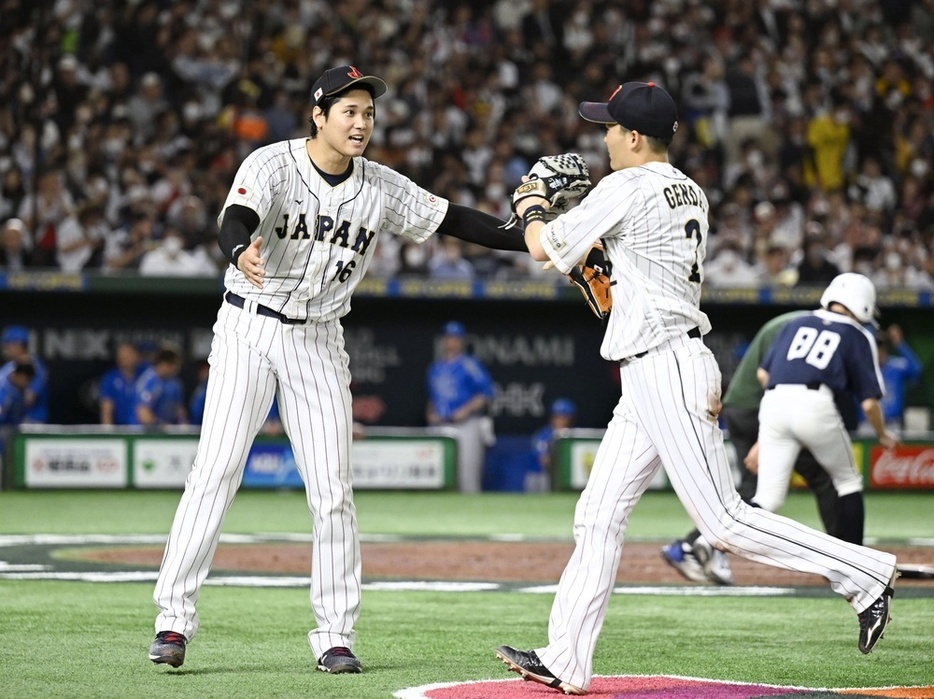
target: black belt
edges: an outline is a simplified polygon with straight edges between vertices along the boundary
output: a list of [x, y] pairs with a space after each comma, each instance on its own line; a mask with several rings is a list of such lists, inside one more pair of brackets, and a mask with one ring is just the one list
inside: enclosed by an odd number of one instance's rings
[[[255, 304], [256, 308], [256, 314], [276, 319], [280, 322], [286, 324], [303, 324], [307, 321], [289, 318], [281, 313], [260, 304]], [[238, 308], [243, 309], [246, 303], [246, 299], [228, 290], [225, 295], [225, 300], [232, 305]]]
[[[779, 385], [803, 386], [810, 390], [819, 390], [824, 384], [818, 381], [801, 384], [775, 384]], [[772, 390], [777, 386], [770, 386], [765, 390]]]
[[[702, 335], [699, 328], [695, 327], [687, 332], [687, 337], [693, 339], [701, 339]], [[649, 352], [651, 350], [646, 350], [631, 357], [623, 361], [631, 361], [645, 357]]]

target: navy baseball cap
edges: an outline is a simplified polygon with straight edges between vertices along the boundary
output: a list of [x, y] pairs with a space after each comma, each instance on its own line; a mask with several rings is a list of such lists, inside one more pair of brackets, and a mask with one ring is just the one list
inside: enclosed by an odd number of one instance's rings
[[661, 138], [670, 138], [678, 128], [678, 111], [675, 102], [666, 90], [652, 82], [627, 82], [617, 88], [606, 103], [594, 102], [582, 102], [579, 106], [579, 113], [581, 117], [590, 122], [606, 124], [620, 124], [625, 128], [649, 136]]
[[28, 343], [29, 339], [29, 331], [24, 326], [16, 325], [6, 326], [0, 338], [0, 344], [5, 344], [11, 342], [15, 342]]
[[317, 79], [312, 88], [311, 97], [313, 106], [317, 106], [323, 97], [330, 96], [343, 91], [354, 85], [367, 85], [372, 89], [374, 98], [381, 96], [387, 91], [387, 84], [378, 77], [361, 73], [359, 69], [351, 65], [345, 65], [327, 70]]
[[451, 335], [459, 337], [464, 337], [466, 334], [465, 326], [461, 323], [456, 321], [450, 321], [443, 326], [442, 330], [442, 334], [447, 335]]
[[571, 416], [576, 414], [576, 405], [572, 400], [565, 398], [556, 399], [552, 404], [551, 409], [551, 414], [566, 416]]

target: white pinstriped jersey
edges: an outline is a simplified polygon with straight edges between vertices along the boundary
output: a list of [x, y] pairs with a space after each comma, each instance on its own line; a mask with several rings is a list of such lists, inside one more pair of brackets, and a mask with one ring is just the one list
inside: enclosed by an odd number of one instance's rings
[[544, 226], [541, 235], [541, 244], [556, 268], [565, 273], [587, 253], [593, 243], [602, 240], [611, 265], [613, 307], [601, 349], [602, 356], [609, 360], [622, 360], [684, 335], [695, 327], [704, 335], [712, 329], [707, 316], [699, 310], [699, 305], [708, 230], [708, 201], [699, 185], [668, 163], [653, 162], [637, 167], [628, 167], [605, 176], [579, 205]]
[[[434, 233], [447, 212], [448, 201], [429, 192], [397, 172], [362, 157], [354, 158], [352, 175], [334, 188], [323, 179], [306, 153], [306, 137], [275, 143], [252, 152], [241, 164], [223, 208], [237, 203], [258, 213], [261, 222], [252, 237], [263, 236], [261, 254], [265, 261], [264, 289], [257, 289], [231, 264], [225, 275], [225, 287], [237, 294], [295, 319], [328, 320], [342, 317], [350, 310], [351, 294], [364, 275], [374, 253], [379, 232], [397, 234], [421, 243]], [[218, 218], [219, 226], [223, 219], [223, 211]]]

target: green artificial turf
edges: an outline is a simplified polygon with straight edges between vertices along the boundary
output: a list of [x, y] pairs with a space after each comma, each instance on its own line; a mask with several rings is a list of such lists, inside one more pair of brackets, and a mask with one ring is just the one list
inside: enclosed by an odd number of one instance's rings
[[[0, 581], [0, 648], [0, 695], [7, 697], [305, 697], [336, 699], [385, 699], [401, 688], [439, 682], [509, 677], [492, 653], [502, 642], [526, 648], [544, 644], [551, 596], [508, 593], [364, 592], [356, 651], [366, 667], [362, 676], [332, 676], [314, 672], [305, 634], [310, 622], [305, 591], [206, 587], [199, 604], [203, 625], [180, 669], [152, 665], [147, 658], [154, 612], [150, 585]], [[829, 594], [822, 599], [756, 599], [614, 596], [594, 661], [596, 674], [669, 674], [814, 687], [857, 687], [934, 683], [930, 629], [934, 627], [934, 604], [929, 598], [897, 600], [894, 622], [874, 653], [863, 657], [856, 648], [857, 622], [849, 607]]]
[[[386, 699], [402, 688], [430, 683], [511, 677], [492, 655], [499, 643], [531, 648], [545, 643], [551, 596], [508, 592], [394, 592], [365, 590], [355, 649], [367, 668], [361, 676], [331, 676], [315, 672], [305, 635], [312, 624], [306, 588], [264, 589], [205, 586], [198, 604], [203, 626], [180, 670], [154, 665], [146, 659], [155, 615], [151, 583], [106, 583], [0, 580], [0, 697], [225, 697], [300, 697], [318, 699]], [[867, 687], [934, 684], [934, 598], [907, 585], [893, 603], [893, 623], [874, 653], [864, 657], [856, 648], [858, 626], [854, 612], [828, 589], [793, 598], [749, 598], [616, 595], [612, 600], [594, 660], [596, 674], [667, 674], [812, 687]], [[362, 492], [356, 496], [363, 535], [479, 537], [509, 535], [569, 539], [576, 494], [532, 496], [515, 494], [386, 493]], [[179, 498], [179, 492], [0, 492], [0, 534], [58, 533], [166, 534]], [[223, 530], [230, 533], [307, 532], [310, 524], [301, 492], [244, 491], [238, 495]], [[931, 493], [868, 493], [867, 536], [896, 542], [933, 536]], [[669, 493], [648, 493], [634, 510], [628, 535], [633, 539], [663, 541], [684, 533], [690, 525], [678, 501]], [[794, 492], [782, 513], [818, 525], [812, 497]]]
[[[576, 493], [533, 494], [489, 493], [468, 496], [455, 493], [359, 491], [355, 496], [361, 533], [379, 535], [484, 537], [515, 534], [540, 538], [570, 538]], [[55, 533], [111, 533], [158, 534], [167, 533], [181, 493], [174, 491], [0, 491], [0, 534]], [[225, 533], [309, 532], [310, 519], [302, 492], [244, 490], [238, 494], [224, 524]], [[866, 494], [866, 537], [902, 541], [912, 538], [934, 537], [934, 494], [923, 492], [871, 492]], [[631, 517], [627, 536], [632, 539], [663, 540], [685, 534], [692, 524], [674, 494], [667, 492], [648, 492], [637, 505]], [[806, 492], [792, 492], [781, 514], [820, 528], [814, 499]]]

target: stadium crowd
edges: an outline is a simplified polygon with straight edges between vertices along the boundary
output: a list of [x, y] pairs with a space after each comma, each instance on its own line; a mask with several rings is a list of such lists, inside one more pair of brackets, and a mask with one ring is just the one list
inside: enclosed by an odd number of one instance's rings
[[[379, 100], [375, 132], [366, 156], [399, 170], [438, 195], [508, 218], [508, 195], [539, 155], [573, 150], [585, 154], [595, 180], [608, 171], [602, 131], [577, 117], [580, 100], [606, 100], [620, 79], [653, 80], [670, 90], [683, 109], [671, 156], [676, 165], [705, 187], [712, 207], [706, 279], [709, 286], [824, 284], [842, 270], [870, 275], [878, 288], [934, 288], [934, 0], [664, 0], [631, 2], [514, 0], [460, 2], [415, 0], [257, 0], [155, 0], [31, 2], [8, 0], [0, 5], [0, 269], [218, 275], [223, 269], [215, 220], [241, 159], [262, 143], [306, 135], [310, 84], [327, 67], [349, 63], [386, 78], [391, 91]], [[543, 275], [525, 254], [491, 252], [449, 240], [411, 247], [390, 237], [382, 239], [370, 273], [387, 276], [406, 274], [453, 278]]]

